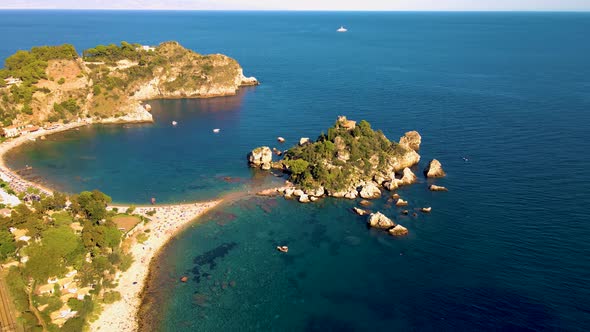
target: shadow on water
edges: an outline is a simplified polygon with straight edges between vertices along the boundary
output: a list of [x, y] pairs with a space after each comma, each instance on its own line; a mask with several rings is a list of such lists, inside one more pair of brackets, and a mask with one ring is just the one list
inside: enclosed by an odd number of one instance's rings
[[195, 265], [192, 270], [194, 277], [195, 282], [199, 284], [201, 277], [206, 277], [208, 273], [204, 272], [204, 268], [205, 270], [208, 265], [208, 271], [214, 270], [217, 264], [216, 261], [226, 256], [231, 250], [237, 246], [237, 243], [233, 242], [229, 242], [221, 245], [196, 257], [193, 261]]

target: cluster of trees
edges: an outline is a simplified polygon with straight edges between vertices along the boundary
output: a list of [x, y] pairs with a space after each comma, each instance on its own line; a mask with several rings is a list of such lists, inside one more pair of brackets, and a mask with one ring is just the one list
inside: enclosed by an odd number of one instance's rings
[[80, 111], [80, 107], [75, 99], [71, 98], [67, 100], [60, 103], [54, 103], [53, 109], [57, 113], [54, 115], [61, 119], [66, 119], [67, 115], [66, 111], [67, 112], [72, 115], [76, 114]]
[[47, 79], [46, 75], [47, 61], [58, 59], [76, 59], [78, 55], [73, 45], [67, 44], [57, 46], [49, 46], [33, 47], [30, 51], [20, 50], [5, 60], [4, 68], [0, 70], [0, 78], [14, 77], [22, 80], [25, 85], [29, 85], [35, 83], [40, 79]]
[[[132, 257], [122, 252], [120, 246], [122, 234], [112, 220], [115, 212], [107, 211], [106, 207], [112, 198], [97, 190], [91, 192], [87, 191], [68, 197], [60, 192], [49, 196], [41, 195], [41, 200], [32, 202], [30, 206], [23, 204], [15, 207], [9, 217], [0, 217], [0, 262], [10, 258], [28, 257], [28, 261], [23, 265], [11, 268], [8, 273], [7, 281], [16, 306], [21, 313], [21, 319], [26, 328], [34, 329], [37, 325], [45, 325], [51, 330], [58, 330], [52, 323], [48, 315], [62, 306], [59, 292], [50, 296], [38, 296], [33, 294], [35, 287], [47, 283], [47, 279], [55, 276], [62, 277], [71, 267], [77, 270], [78, 287], [94, 286], [94, 299], [101, 289], [114, 287], [114, 276], [117, 270], [126, 270], [132, 264]], [[78, 311], [78, 316], [67, 321], [61, 330], [70, 331], [81, 331], [88, 317], [93, 314], [96, 301], [87, 298], [82, 301], [75, 299], [68, 300], [68, 305], [74, 310]], [[32, 239], [27, 242], [15, 240], [14, 235], [8, 230], [12, 227], [27, 230], [27, 235]], [[104, 292], [101, 301], [111, 301], [118, 296], [112, 292]], [[42, 312], [34, 312], [34, 308], [44, 303], [50, 306]], [[75, 222], [79, 227], [72, 227]], [[41, 323], [38, 317], [43, 318]]]
[[32, 111], [31, 103], [35, 92], [40, 91], [47, 93], [47, 89], [40, 89], [34, 86], [40, 79], [47, 79], [46, 71], [49, 60], [64, 59], [76, 59], [78, 55], [73, 45], [68, 44], [57, 46], [48, 46], [34, 47], [29, 51], [21, 50], [12, 55], [5, 60], [4, 68], [0, 69], [0, 88], [5, 86], [4, 78], [13, 77], [22, 80], [22, 84], [10, 86], [9, 94], [3, 91], [1, 98], [5, 105], [23, 105], [22, 108], [0, 108], [0, 121], [5, 125], [11, 124], [13, 119], [21, 112], [31, 115]]
[[112, 63], [122, 60], [142, 61], [147, 52], [138, 50], [141, 46], [140, 44], [133, 44], [123, 41], [119, 46], [115, 44], [105, 45], [100, 45], [83, 51], [83, 57], [85, 61]]
[[[283, 161], [290, 171], [290, 181], [309, 189], [321, 186], [329, 190], [337, 191], [347, 189], [354, 175], [361, 178], [370, 176], [375, 167], [383, 167], [390, 156], [399, 152], [397, 144], [389, 141], [381, 131], [374, 131], [369, 123], [364, 120], [359, 122], [353, 130], [348, 130], [337, 123], [329, 129], [327, 134], [322, 133], [315, 142], [302, 146], [297, 146], [287, 151]], [[338, 153], [348, 154], [348, 160], [338, 159]], [[376, 160], [375, 164], [369, 161]]]

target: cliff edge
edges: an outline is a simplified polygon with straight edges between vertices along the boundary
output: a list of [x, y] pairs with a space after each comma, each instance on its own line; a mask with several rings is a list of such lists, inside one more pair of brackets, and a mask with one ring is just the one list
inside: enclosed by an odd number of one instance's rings
[[234, 95], [240, 87], [259, 84], [255, 77], [245, 77], [241, 67], [236, 60], [221, 54], [202, 55], [187, 49], [176, 42], [165, 42], [156, 47], [123, 42], [119, 45], [100, 45], [84, 51], [81, 57], [71, 45], [35, 47], [29, 51], [19, 51], [7, 59], [4, 68], [0, 70], [0, 120], [3, 126], [68, 122], [83, 119], [93, 120], [99, 122], [141, 122], [152, 121], [149, 105], [142, 105], [142, 101], [163, 98], [202, 98]]

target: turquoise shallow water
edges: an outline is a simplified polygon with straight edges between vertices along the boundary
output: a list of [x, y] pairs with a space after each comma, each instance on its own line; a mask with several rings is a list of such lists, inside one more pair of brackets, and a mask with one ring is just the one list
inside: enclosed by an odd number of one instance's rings
[[[101, 43], [124, 40], [153, 44], [170, 38], [202, 53], [221, 52], [237, 58], [248, 75], [256, 75], [263, 84], [233, 97], [203, 101], [170, 100], [154, 102], [155, 125], [88, 127], [25, 146], [10, 156], [9, 165], [33, 165], [35, 175], [70, 192], [98, 187], [112, 195], [116, 201], [143, 202], [153, 194], [162, 202], [210, 198], [260, 180], [264, 174], [246, 169], [245, 154], [253, 147], [265, 144], [275, 146], [275, 136], [284, 136], [291, 144], [302, 136], [316, 136], [342, 114], [354, 119], [366, 119], [392, 139], [414, 128], [423, 135], [421, 170], [431, 157], [441, 160], [449, 176], [434, 182], [449, 187], [449, 193], [429, 193], [426, 180], [400, 191], [411, 207], [432, 206], [433, 213], [405, 219], [384, 200], [371, 207], [394, 217], [411, 231], [409, 236], [398, 240], [366, 228], [363, 220], [347, 211], [355, 202], [327, 200], [313, 206], [280, 200], [246, 199], [222, 208], [179, 236], [162, 255], [159, 273], [149, 298], [158, 300], [149, 313], [158, 320], [152, 328], [165, 331], [290, 330], [587, 330], [590, 325], [590, 257], [588, 214], [584, 207], [590, 206], [589, 107], [590, 48], [585, 32], [590, 30], [590, 15], [570, 13], [362, 13], [0, 12], [0, 58], [35, 44], [73, 42], [79, 49]], [[279, 243], [288, 243], [290, 252], [281, 256], [273, 249]], [[342, 23], [350, 29], [345, 35], [334, 32]], [[190, 275], [189, 283], [178, 283], [178, 276]], [[211, 128], [222, 128], [220, 135], [212, 135]], [[174, 119], [180, 123], [176, 129], [168, 124]]]

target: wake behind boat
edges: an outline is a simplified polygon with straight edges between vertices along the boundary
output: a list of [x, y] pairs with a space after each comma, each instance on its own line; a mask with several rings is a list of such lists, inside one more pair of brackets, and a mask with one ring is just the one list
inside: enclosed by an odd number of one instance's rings
[[348, 30], [342, 26], [338, 29], [337, 28], [337, 32], [347, 32]]

